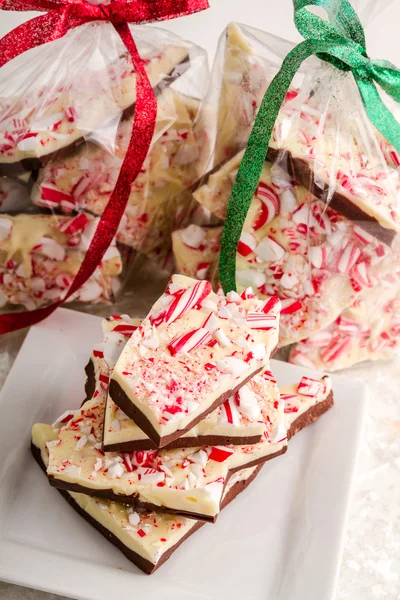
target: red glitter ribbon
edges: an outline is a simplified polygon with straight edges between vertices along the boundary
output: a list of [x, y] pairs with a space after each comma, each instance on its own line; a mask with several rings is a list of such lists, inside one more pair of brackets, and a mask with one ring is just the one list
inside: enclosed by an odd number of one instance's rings
[[48, 316], [82, 286], [97, 268], [114, 237], [127, 204], [132, 183], [140, 171], [150, 146], [154, 131], [157, 111], [157, 102], [142, 61], [129, 29], [128, 23], [140, 24], [179, 17], [208, 8], [208, 0], [115, 0], [105, 5], [95, 5], [82, 0], [36, 0], [25, 2], [18, 0], [0, 0], [0, 10], [21, 11], [39, 11], [47, 13], [30, 20], [14, 29], [0, 40], [0, 67], [27, 50], [58, 39], [74, 28], [95, 21], [111, 22], [131, 56], [136, 75], [136, 98], [134, 118], [129, 146], [122, 164], [114, 190], [98, 224], [96, 231], [77, 274], [64, 299], [46, 307], [29, 311], [0, 315], [0, 333], [6, 333], [34, 325]]

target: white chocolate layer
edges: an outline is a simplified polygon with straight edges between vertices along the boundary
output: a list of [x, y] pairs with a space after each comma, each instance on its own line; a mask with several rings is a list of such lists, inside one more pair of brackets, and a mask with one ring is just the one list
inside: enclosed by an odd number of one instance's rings
[[[155, 431], [162, 437], [182, 430], [210, 408], [223, 394], [240, 386], [255, 373], [267, 365], [271, 351], [276, 347], [279, 321], [279, 303], [277, 299], [267, 316], [261, 311], [266, 304], [253, 298], [243, 300], [237, 294], [227, 299], [212, 292], [210, 284], [196, 281], [180, 275], [174, 275], [165, 293], [156, 303], [140, 327], [129, 340], [115, 366], [112, 376], [130, 400], [151, 424]], [[208, 331], [207, 326], [213, 331], [205, 343], [186, 352], [186, 341], [182, 351], [172, 354], [172, 346], [180, 336], [191, 336], [198, 331]], [[267, 330], [255, 329], [258, 324], [248, 321], [256, 313], [261, 318], [270, 319]], [[195, 305], [185, 310], [186, 298], [192, 298], [204, 292], [206, 296]]]

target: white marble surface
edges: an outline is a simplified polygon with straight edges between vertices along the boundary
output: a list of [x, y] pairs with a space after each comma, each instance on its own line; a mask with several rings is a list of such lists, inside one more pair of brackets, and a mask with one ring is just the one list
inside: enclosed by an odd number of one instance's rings
[[[400, 400], [398, 396], [400, 387], [400, 357], [391, 363], [368, 365], [351, 369], [345, 373], [367, 382], [370, 393], [370, 401], [362, 448], [355, 482], [345, 547], [336, 599], [365, 600], [400, 600]], [[291, 0], [211, 0], [211, 10], [206, 13], [196, 15], [168, 24], [168, 28], [206, 47], [212, 59], [219, 34], [229, 21], [236, 20], [258, 27], [293, 40], [299, 39], [292, 22]], [[400, 65], [400, 47], [398, 43], [398, 25], [400, 18], [400, 3], [383, 0], [359, 0], [358, 4], [369, 4], [374, 8], [375, 18], [366, 29], [370, 56], [384, 58]], [[0, 339], [0, 385], [4, 379], [23, 340], [24, 334], [18, 333]], [[0, 600], [56, 600], [55, 596], [6, 584], [0, 582]], [[0, 36], [25, 19], [27, 14], [0, 13]], [[137, 308], [138, 314], [144, 314], [143, 293]]]

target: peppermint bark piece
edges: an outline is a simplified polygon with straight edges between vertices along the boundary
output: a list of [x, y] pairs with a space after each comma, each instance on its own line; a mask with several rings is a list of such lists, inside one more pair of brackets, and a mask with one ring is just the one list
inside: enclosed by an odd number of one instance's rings
[[230, 23], [227, 28], [225, 34], [222, 78], [220, 72], [213, 75], [219, 79], [217, 88], [219, 93], [217, 114], [214, 164], [219, 164], [236, 154], [247, 142], [256, 113], [266, 90], [272, 77], [271, 70], [267, 68], [267, 64], [257, 55], [249, 40], [250, 35], [246, 35], [247, 28], [235, 23]]
[[292, 349], [288, 360], [292, 363], [313, 368], [333, 371], [346, 368], [358, 363], [369, 360], [389, 360], [399, 351], [400, 341], [400, 273], [396, 272], [385, 277], [372, 289], [365, 290], [357, 299], [352, 306], [343, 311], [335, 321], [328, 327], [314, 334], [309, 338], [298, 343]]
[[[127, 207], [117, 233], [117, 241], [149, 255], [164, 257], [171, 247], [170, 236], [179, 203], [176, 196], [196, 178], [196, 166], [197, 152], [193, 126], [197, 113], [199, 102], [167, 88], [159, 97], [156, 128], [153, 138], [153, 143], [140, 173], [132, 185]], [[119, 124], [116, 134], [115, 147], [111, 148], [88, 142], [79, 146], [75, 152], [50, 161], [40, 170], [37, 182], [32, 191], [32, 199], [35, 204], [64, 211], [84, 210], [97, 215], [102, 214], [108, 202], [115, 185], [131, 136], [133, 115]]]
[[57, 442], [49, 447], [49, 465], [47, 471], [51, 485], [59, 488], [122, 502], [136, 506], [173, 512], [204, 520], [215, 521], [220, 511], [221, 498], [226, 485], [233, 473], [243, 468], [255, 466], [286, 452], [287, 444], [283, 402], [279, 402], [279, 391], [271, 373], [265, 370], [263, 375], [256, 375], [252, 382], [252, 392], [267, 399], [261, 411], [265, 426], [261, 442], [253, 445], [237, 446], [218, 446], [152, 451], [138, 451], [131, 453], [102, 452], [101, 445], [103, 430], [105, 401], [95, 400], [87, 402], [76, 412], [67, 412], [60, 417], [53, 427], [59, 430]]
[[[60, 300], [64, 297], [80, 267], [96, 229], [98, 220], [82, 213], [73, 217], [49, 215], [0, 215], [0, 305], [20, 305], [30, 309]], [[111, 300], [119, 285], [117, 276], [122, 270], [121, 258], [114, 241], [104, 255], [101, 263], [89, 279], [70, 299], [94, 303]]]
[[[185, 540], [202, 526], [204, 522], [154, 511], [135, 511], [128, 506], [111, 501], [96, 499], [83, 494], [59, 490], [64, 497], [76, 511], [114, 545], [132, 562], [145, 573], [150, 574], [160, 567]], [[38, 424], [33, 427], [32, 434], [32, 453], [42, 469], [46, 471], [48, 460], [48, 453], [46, 445], [57, 441], [57, 435], [50, 426]], [[240, 492], [244, 491], [258, 473], [261, 467], [255, 467], [238, 471], [231, 479], [226, 486], [222, 502], [222, 508], [230, 503]]]
[[223, 229], [223, 226], [207, 227], [202, 227], [196, 224], [192, 224], [183, 229], [174, 231], [172, 235], [172, 243], [175, 262], [177, 272], [188, 276], [202, 280], [211, 278], [215, 270], [220, 247], [220, 242]]
[[320, 77], [328, 77], [322, 65], [292, 98], [281, 109], [270, 140], [269, 159], [275, 160], [293, 176], [297, 182], [305, 186], [316, 196], [331, 207], [381, 241], [390, 245], [396, 233], [400, 231], [400, 208], [398, 202], [400, 187], [400, 176], [397, 167], [382, 149], [381, 136], [375, 129], [365, 114], [354, 81], [340, 77], [333, 93], [326, 94], [326, 86], [320, 85]]
[[[39, 86], [30, 90], [30, 94], [22, 98], [16, 97], [7, 97], [2, 103], [2, 116], [0, 122], [0, 172], [4, 174], [24, 168], [39, 168], [41, 164], [61, 151], [70, 151], [89, 137], [104, 144], [104, 140], [109, 143], [110, 130], [113, 139], [115, 127], [124, 112], [134, 107], [136, 100], [136, 74], [128, 55], [124, 54], [114, 62], [110, 62], [106, 68], [100, 69], [89, 59], [87, 68], [80, 71], [73, 81], [61, 81], [58, 87], [53, 80], [51, 86]], [[156, 49], [147, 41], [144, 33], [140, 50], [149, 80], [153, 88], [166, 86], [177, 78], [188, 66], [189, 46], [183, 42], [167, 43]]]
[[325, 376], [320, 379], [315, 379], [304, 375], [301, 380], [296, 384], [280, 387], [280, 399], [284, 402], [285, 422], [287, 432], [287, 436], [289, 440], [298, 432], [308, 425], [314, 422], [332, 407], [334, 402], [331, 380], [329, 376]]
[[[103, 450], [108, 451], [131, 452], [137, 450], [147, 450], [156, 448], [154, 443], [112, 400], [108, 394], [108, 385], [110, 374], [126, 342], [141, 323], [141, 319], [130, 319], [127, 315], [119, 316], [114, 315], [103, 322], [103, 341], [93, 349], [90, 360], [86, 368], [87, 380], [85, 387], [88, 401], [93, 398], [105, 400], [105, 409], [103, 433]], [[267, 399], [257, 394], [257, 388], [253, 392], [251, 380], [233, 397], [227, 400], [219, 407], [180, 438], [170, 443], [167, 448], [193, 447], [201, 445], [252, 444], [259, 442], [265, 429], [262, 411]]]
[[210, 282], [198, 281], [179, 275], [174, 275], [165, 292], [156, 303], [138, 330], [132, 335], [115, 366], [111, 380], [109, 393], [112, 399], [148, 436], [159, 447], [166, 446], [191, 429], [267, 365], [271, 353], [277, 345], [280, 303], [276, 297], [260, 302], [252, 294], [245, 300], [235, 293], [230, 293], [226, 298], [213, 293]]
[[[389, 248], [329, 207], [295, 182], [288, 174], [277, 165], [265, 162], [260, 181], [248, 213], [238, 247], [236, 276], [239, 292], [251, 285], [259, 297], [276, 294], [283, 300], [280, 327], [280, 345], [286, 345], [303, 339], [333, 322], [344, 309], [353, 304], [360, 292], [371, 289], [385, 273], [391, 270], [392, 253]], [[210, 209], [214, 208], [220, 218], [224, 216], [242, 154], [239, 154], [210, 177], [207, 183], [194, 193], [196, 199]]]

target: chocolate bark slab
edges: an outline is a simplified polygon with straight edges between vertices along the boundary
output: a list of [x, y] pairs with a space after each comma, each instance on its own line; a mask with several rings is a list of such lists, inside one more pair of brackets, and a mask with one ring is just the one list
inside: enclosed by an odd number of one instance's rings
[[332, 194], [328, 185], [319, 180], [317, 181], [313, 172], [306, 161], [300, 158], [293, 157], [291, 153], [286, 150], [277, 150], [270, 147], [267, 152], [267, 159], [274, 163], [275, 161], [285, 170], [301, 185], [312, 193], [317, 198], [325, 203], [351, 221], [355, 223], [371, 235], [390, 247], [396, 235], [396, 231], [391, 230], [384, 227], [372, 216], [366, 213], [343, 195], [335, 191]]
[[[59, 489], [60, 493], [75, 511], [79, 514], [125, 555], [130, 561], [147, 574], [151, 574], [163, 564], [175, 551], [184, 541], [204, 525], [203, 520], [193, 524], [190, 529], [177, 543], [167, 550], [155, 564], [145, 558], [126, 546], [120, 539], [85, 511], [74, 499], [67, 491]], [[261, 465], [259, 465], [248, 478], [235, 482], [225, 495], [221, 504], [221, 508], [224, 508], [237, 497], [237, 495], [245, 490], [255, 478], [261, 469]], [[46, 466], [43, 461], [40, 449], [32, 443], [30, 448], [35, 459], [44, 472], [46, 473]]]
[[[125, 392], [115, 380], [111, 380], [110, 385], [109, 392], [112, 399], [125, 413], [130, 418], [135, 422], [150, 439], [153, 444], [152, 448], [173, 448], [190, 447], [190, 444], [186, 444], [182, 436], [189, 431], [198, 423], [232, 396], [258, 373], [263, 369], [260, 368], [249, 376], [235, 388], [227, 391], [216, 399], [212, 405], [195, 419], [186, 427], [169, 435], [161, 437], [148, 420], [131, 401]], [[197, 437], [195, 445], [199, 445], [199, 441]], [[260, 439], [258, 435], [256, 442]], [[247, 444], [252, 442], [243, 442]]]
[[114, 403], [148, 435], [160, 449], [180, 437], [211, 412], [267, 365], [270, 356], [277, 343], [280, 306], [278, 298], [261, 301], [246, 293], [242, 296], [232, 292], [225, 297], [214, 293], [209, 282], [196, 280], [180, 275], [173, 275], [164, 293], [155, 304], [146, 318], [128, 341], [114, 367], [109, 392]]

